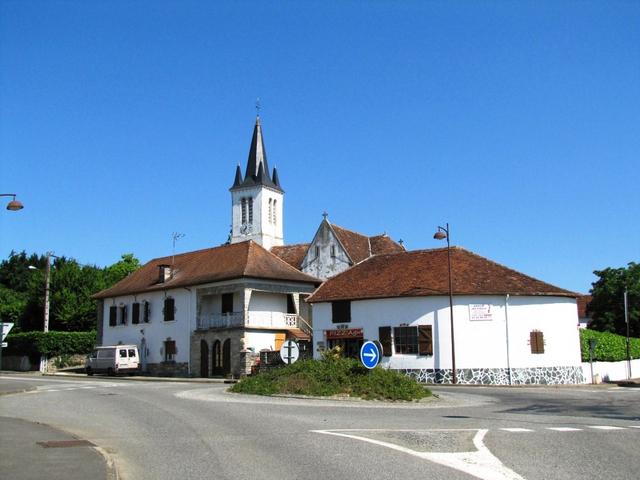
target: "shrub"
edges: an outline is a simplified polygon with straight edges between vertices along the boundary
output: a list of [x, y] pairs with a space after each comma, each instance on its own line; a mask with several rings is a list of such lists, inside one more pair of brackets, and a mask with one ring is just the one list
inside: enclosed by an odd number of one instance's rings
[[8, 347], [5, 349], [6, 355], [23, 355], [32, 357], [36, 356], [45, 355], [50, 357], [57, 356], [80, 354], [87, 354], [91, 352], [95, 345], [96, 341], [96, 331], [82, 332], [60, 332], [56, 331], [44, 332], [32, 331], [21, 333], [11, 334], [7, 336]]
[[268, 371], [242, 380], [231, 388], [231, 392], [263, 395], [284, 394], [294, 394], [316, 396], [346, 395], [368, 399], [405, 400], [416, 400], [432, 394], [413, 379], [396, 371], [386, 369], [379, 367], [369, 371], [354, 359], [343, 358], [334, 354], [325, 356], [322, 360], [302, 360], [290, 365]]
[[[580, 336], [582, 361], [589, 362], [589, 339], [593, 338], [597, 340], [593, 356], [593, 361], [605, 361], [610, 362], [619, 361], [623, 361], [627, 359], [626, 342], [626, 337], [612, 333], [606, 332], [600, 332], [588, 329], [580, 329]], [[630, 338], [630, 351], [632, 359], [640, 358], [640, 339], [634, 338]]]

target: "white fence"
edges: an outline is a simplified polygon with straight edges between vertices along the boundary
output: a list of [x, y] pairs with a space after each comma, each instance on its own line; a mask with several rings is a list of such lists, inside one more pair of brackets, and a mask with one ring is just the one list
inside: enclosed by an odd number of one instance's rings
[[[640, 359], [631, 360], [631, 374], [629, 378], [628, 361], [612, 362], [593, 362], [593, 372], [594, 376], [599, 375], [601, 381], [608, 382], [623, 381], [632, 378], [640, 378]], [[591, 383], [591, 367], [589, 362], [583, 362], [582, 367], [586, 383]]]
[[198, 319], [198, 329], [208, 329], [242, 327], [270, 328], [279, 329], [298, 328], [298, 316], [295, 314], [288, 314], [280, 312], [270, 312], [250, 311], [246, 313], [240, 312], [236, 312], [224, 314], [214, 314], [204, 315]]

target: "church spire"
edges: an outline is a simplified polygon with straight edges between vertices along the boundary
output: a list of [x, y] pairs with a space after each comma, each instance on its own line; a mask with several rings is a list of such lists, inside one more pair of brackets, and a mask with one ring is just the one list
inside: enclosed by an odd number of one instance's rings
[[[269, 175], [269, 171], [266, 152], [264, 145], [260, 116], [257, 116], [255, 124], [246, 167], [244, 179], [239, 186], [234, 182], [232, 189], [257, 185], [263, 185], [277, 190], [282, 191], [280, 185], [274, 182]], [[262, 170], [262, 174], [260, 176], [260, 170]]]

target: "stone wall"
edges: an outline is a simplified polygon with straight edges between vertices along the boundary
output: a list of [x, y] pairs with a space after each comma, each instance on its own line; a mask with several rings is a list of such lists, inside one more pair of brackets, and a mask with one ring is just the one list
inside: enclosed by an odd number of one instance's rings
[[[569, 366], [571, 367], [551, 367], [517, 368], [509, 369], [499, 368], [460, 369], [456, 370], [458, 384], [510, 385], [542, 384], [546, 385], [559, 384], [577, 384], [584, 383], [583, 371], [581, 367]], [[405, 369], [400, 371], [414, 378], [421, 383], [452, 384], [452, 369]]]
[[221, 347], [225, 340], [231, 339], [230, 361], [231, 359], [230, 375], [237, 377], [250, 373], [247, 370], [247, 360], [241, 352], [244, 348], [244, 329], [220, 329], [222, 330], [198, 331], [192, 332], [191, 339], [191, 363], [192, 369], [190, 374], [194, 377], [201, 377], [201, 340], [207, 341], [208, 351], [208, 376], [212, 377], [213, 344], [218, 339], [221, 343]]
[[189, 365], [185, 362], [163, 362], [159, 363], [147, 363], [147, 369], [150, 376], [161, 377], [189, 377]]

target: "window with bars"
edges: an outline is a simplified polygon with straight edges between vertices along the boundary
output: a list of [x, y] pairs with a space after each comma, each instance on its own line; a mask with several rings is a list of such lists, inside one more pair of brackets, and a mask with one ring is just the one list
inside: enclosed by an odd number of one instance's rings
[[132, 313], [131, 311], [132, 319], [131, 317], [132, 324], [139, 324], [140, 322], [140, 303], [136, 302], [135, 301], [132, 305]]
[[175, 310], [176, 312], [175, 304], [175, 300], [171, 297], [167, 297], [164, 301], [164, 306], [163, 311], [164, 321], [171, 321], [175, 320]]
[[532, 354], [544, 354], [544, 337], [543, 332], [535, 330], [530, 332], [530, 345]]
[[176, 342], [173, 340], [167, 340], [165, 341], [164, 342], [164, 361], [174, 361], [177, 353]]
[[417, 354], [423, 356], [429, 356], [433, 355], [433, 337], [431, 325], [421, 325], [417, 326], [402, 326], [393, 328], [393, 338], [392, 335], [392, 327], [388, 326], [379, 327], [379, 340], [383, 349], [383, 356], [391, 356], [393, 352], [392, 344], [395, 348], [395, 354]]

